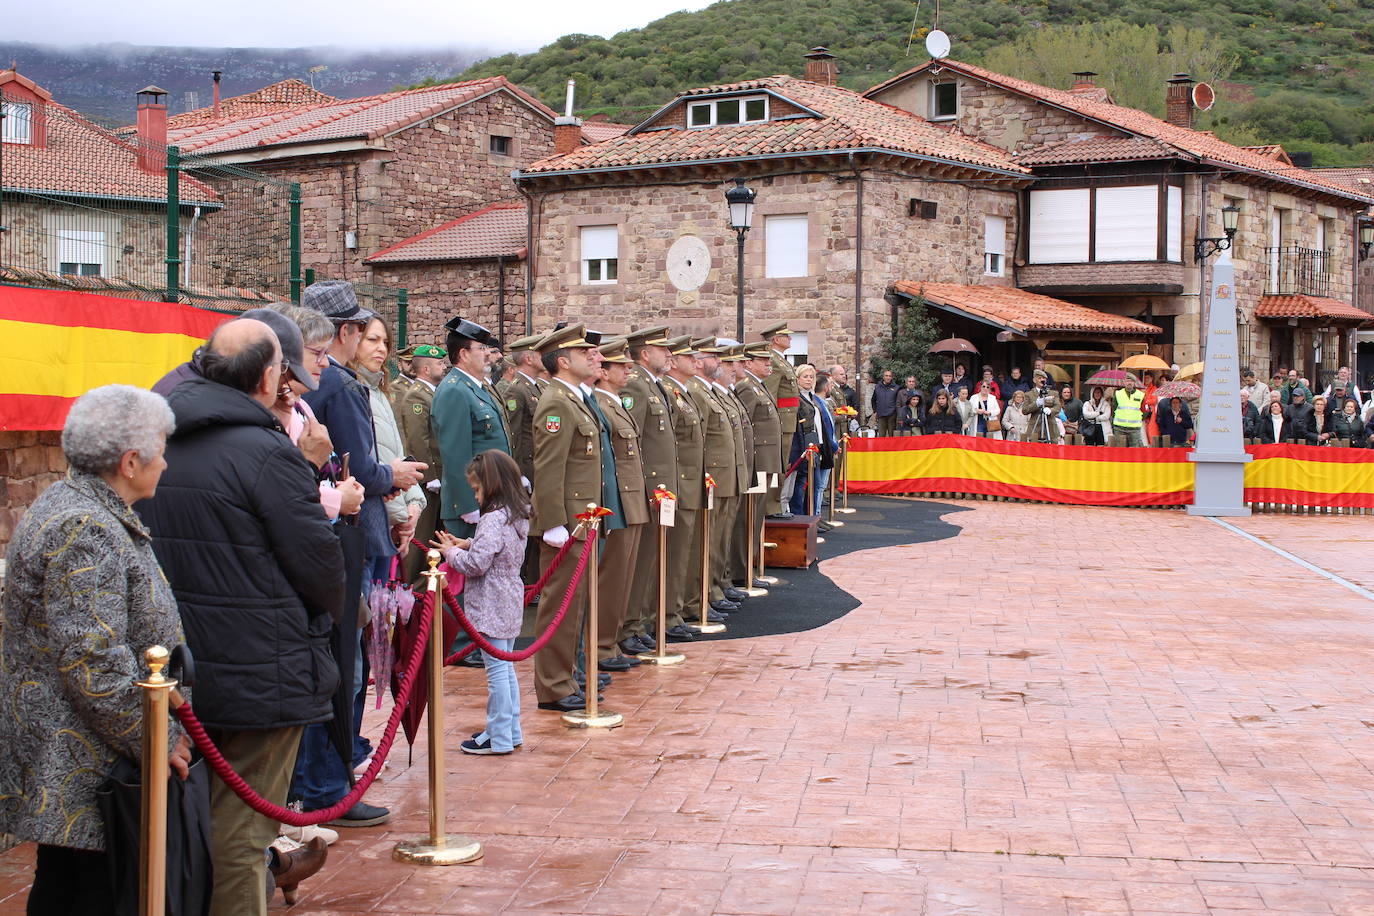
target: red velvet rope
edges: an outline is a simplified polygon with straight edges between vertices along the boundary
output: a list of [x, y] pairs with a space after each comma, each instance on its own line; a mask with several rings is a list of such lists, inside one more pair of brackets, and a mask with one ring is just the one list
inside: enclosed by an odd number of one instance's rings
[[173, 712], [216, 774], [236, 795], [256, 813], [288, 825], [299, 827], [320, 824], [341, 817], [358, 802], [378, 776], [394, 743], [402, 717], [408, 705], [426, 655], [426, 649], [434, 618], [434, 600], [426, 593], [418, 609], [422, 616], [411, 658], [406, 663], [399, 693], [369, 768], [347, 795], [330, 807], [308, 812], [300, 812], [274, 804], [261, 797], [232, 767], [214, 744], [195, 715], [189, 701], [175, 708]]
[[814, 455], [819, 451], [813, 443], [807, 447], [794, 463], [792, 463], [783, 475], [784, 478], [795, 472], [806, 459], [808, 455]]
[[[518, 652], [507, 652], [492, 645], [471, 623], [459, 605], [454, 594], [446, 585], [444, 589], [444, 600], [449, 609], [472, 641], [470, 645], [446, 659], [445, 664], [452, 664], [479, 648], [498, 659], [511, 662], [527, 660], [546, 645], [562, 623], [570, 607], [577, 588], [587, 567], [598, 533], [597, 529], [593, 528], [588, 531], [583, 548], [559, 609], [545, 631], [527, 648]], [[573, 542], [570, 538], [560, 549], [559, 553], [536, 585], [529, 588], [538, 590], [542, 588]]]
[[[526, 604], [540, 593], [549, 578], [561, 563], [575, 541], [570, 537], [559, 549], [549, 566], [538, 581], [532, 585], [525, 587], [524, 594]], [[424, 551], [430, 549], [417, 540], [412, 539], [410, 543]], [[453, 656], [453, 661], [461, 657], [461, 655]]]

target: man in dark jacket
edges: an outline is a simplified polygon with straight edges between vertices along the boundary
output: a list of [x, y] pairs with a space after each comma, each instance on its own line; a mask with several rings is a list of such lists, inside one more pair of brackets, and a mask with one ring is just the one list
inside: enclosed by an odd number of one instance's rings
[[871, 395], [871, 408], [875, 417], [878, 436], [891, 436], [895, 434], [895, 425], [898, 406], [898, 388], [891, 370], [884, 370], [881, 379], [875, 386]]
[[1292, 437], [1295, 442], [1315, 444], [1316, 435], [1315, 424], [1315, 411], [1312, 405], [1308, 402], [1307, 391], [1304, 386], [1298, 385], [1291, 390], [1291, 402], [1287, 411], [1291, 426]]
[[[138, 507], [154, 538], [154, 549], [178, 601], [186, 636], [196, 662], [195, 702], [198, 715], [231, 765], [267, 800], [284, 803], [303, 725], [329, 720], [338, 673], [327, 646], [331, 615], [342, 607], [343, 571], [339, 544], [320, 505], [315, 473], [270, 412], [280, 385], [282, 353], [272, 329], [259, 321], [238, 319], [219, 327], [201, 353], [198, 378], [185, 379], [169, 396], [177, 426], [166, 447], [167, 466], [156, 496]], [[212, 916], [266, 913], [264, 851], [277, 835], [277, 823], [254, 813], [216, 779], [211, 789], [214, 884]]]

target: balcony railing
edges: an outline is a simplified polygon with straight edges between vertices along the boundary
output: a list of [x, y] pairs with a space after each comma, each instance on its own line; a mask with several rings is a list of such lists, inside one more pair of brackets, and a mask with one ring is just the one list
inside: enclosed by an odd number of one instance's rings
[[1296, 295], [1329, 296], [1331, 291], [1334, 260], [1332, 251], [1289, 246], [1265, 248], [1265, 256], [1267, 268], [1266, 285], [1266, 295]]

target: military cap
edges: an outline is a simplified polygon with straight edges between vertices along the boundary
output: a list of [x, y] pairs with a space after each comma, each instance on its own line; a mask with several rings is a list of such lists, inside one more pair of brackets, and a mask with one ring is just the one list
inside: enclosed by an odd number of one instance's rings
[[647, 345], [666, 346], [669, 339], [667, 335], [670, 329], [668, 325], [659, 325], [636, 330], [624, 336], [630, 345]]
[[405, 348], [410, 351], [407, 355], [411, 357], [424, 357], [440, 359], [446, 359], [448, 354], [446, 349], [435, 345], [421, 344]]
[[622, 337], [605, 339], [598, 348], [604, 362], [620, 364], [629, 364], [632, 362], [627, 353], [629, 343], [627, 339]]
[[725, 362], [740, 362], [750, 358], [745, 355], [746, 346], [742, 344], [734, 344], [725, 349], [720, 359]]
[[744, 345], [743, 350], [746, 359], [756, 359], [769, 360], [771, 357], [771, 348], [765, 343], [754, 343]]
[[[553, 352], [563, 349], [573, 349], [577, 348], [590, 349], [597, 347], [600, 340], [600, 335], [593, 332], [586, 332], [584, 324], [573, 324], [551, 332], [544, 336], [539, 342], [537, 349], [541, 354]], [[596, 341], [590, 340], [592, 336], [596, 337]]]
[[682, 355], [690, 355], [695, 353], [690, 335], [682, 335], [680, 336], [671, 338], [664, 344], [670, 351], [673, 356]]
[[416, 355], [415, 351], [419, 345], [412, 344], [398, 350], [394, 353], [396, 357], [404, 359], [409, 359]]
[[519, 339], [511, 343], [509, 348], [512, 353], [524, 351], [538, 350], [538, 344], [545, 335], [542, 333], [536, 333]]
[[484, 345], [497, 346], [497, 341], [488, 329], [481, 325], [463, 318], [456, 316], [445, 323], [444, 327], [448, 332]]
[[770, 340], [774, 337], [782, 335], [786, 335], [791, 336], [791, 332], [786, 321], [769, 326], [761, 330], [760, 337], [764, 340]]
[[716, 338], [712, 337], [705, 337], [703, 338], [696, 338], [691, 341], [691, 345], [694, 352], [709, 355], [720, 355], [724, 349], [717, 344]]

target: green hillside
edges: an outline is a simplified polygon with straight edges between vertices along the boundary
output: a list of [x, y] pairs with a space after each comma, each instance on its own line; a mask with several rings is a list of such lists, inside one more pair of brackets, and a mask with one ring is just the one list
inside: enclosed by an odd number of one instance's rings
[[[1163, 86], [1150, 91], [1141, 74], [1167, 73], [1176, 62], [1202, 78], [1231, 80], [1206, 126], [1240, 142], [1282, 142], [1292, 150], [1312, 150], [1319, 166], [1374, 162], [1374, 4], [1367, 0], [1222, 0], [1210, 4], [1195, 0], [1027, 0], [942, 0], [937, 17], [935, 0], [922, 0], [920, 9], [906, 0], [723, 0], [701, 11], [677, 13], [609, 38], [571, 34], [531, 54], [509, 54], [484, 60], [462, 73], [462, 79], [503, 73], [561, 111], [565, 81], [577, 79], [579, 113], [605, 112], [618, 119], [636, 121], [685, 88], [781, 73], [800, 73], [807, 48], [826, 44], [839, 59], [841, 84], [861, 90], [926, 59], [921, 36], [936, 24], [951, 35], [954, 59], [997, 65], [1003, 72], [1043, 81], [1061, 70], [1095, 69], [1120, 101], [1162, 110]], [[1072, 49], [1047, 64], [1043, 54], [1026, 53], [1049, 43]], [[1147, 47], [1151, 35], [1157, 43], [1153, 55]]]

